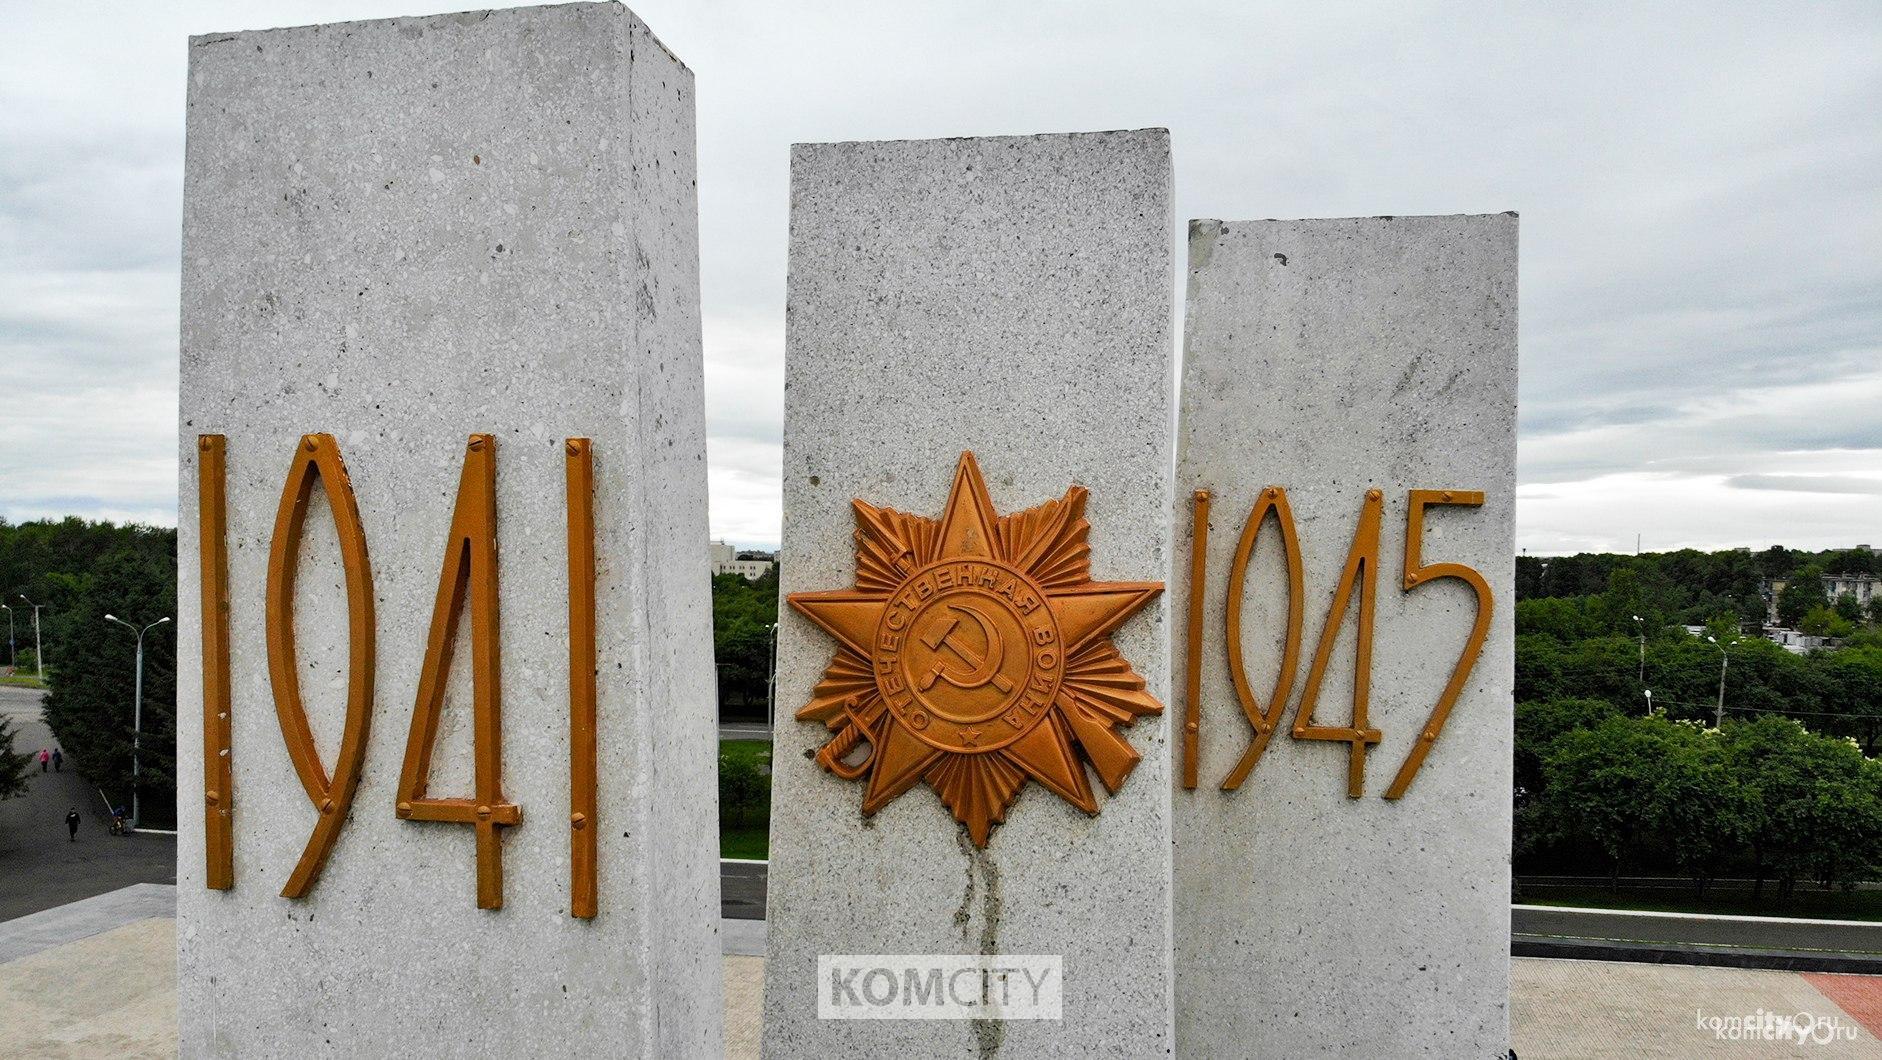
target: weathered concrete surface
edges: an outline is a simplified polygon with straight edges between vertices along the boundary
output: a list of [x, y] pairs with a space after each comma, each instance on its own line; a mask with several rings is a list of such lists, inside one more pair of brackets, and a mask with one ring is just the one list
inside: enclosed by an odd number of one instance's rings
[[132, 921], [154, 917], [174, 919], [176, 908], [176, 887], [170, 884], [138, 883], [105, 893], [69, 902], [0, 923], [0, 964], [112, 930]]
[[[1512, 1044], [1518, 1056], [1599, 1060], [1619, 1056], [1659, 1060], [1695, 1058], [1857, 1058], [1877, 1055], [1876, 1034], [1882, 1030], [1882, 976], [1801, 976], [1793, 973], [1517, 958], [1513, 963]], [[176, 1055], [174, 920], [151, 920], [0, 967], [0, 1035], [8, 1055], [103, 1060]], [[1725, 1041], [1696, 1025], [1695, 1015], [1749, 1014], [1759, 1010], [1790, 1015], [1805, 1012], [1855, 1030], [1856, 1037], [1804, 1043]], [[764, 959], [729, 956], [724, 958], [726, 1060], [757, 1060]]]
[[[1171, 419], [1170, 158], [1166, 132], [1143, 132], [797, 146], [793, 154], [782, 575], [784, 592], [844, 588], [854, 583], [852, 498], [932, 517], [941, 512], [960, 451], [974, 450], [1001, 513], [1059, 498], [1072, 482], [1089, 486], [1094, 579], [1167, 581]], [[986, 849], [977, 852], [930, 787], [919, 786], [864, 820], [861, 783], [840, 780], [805, 758], [828, 736], [822, 725], [781, 721], [776, 736], [764, 1045], [770, 1056], [1159, 1056], [1170, 1049], [1168, 778], [1164, 718], [1145, 718], [1125, 732], [1144, 759], [1093, 819], [1035, 783], [1023, 791]], [[818, 954], [974, 953], [1063, 954], [1067, 979], [1063, 1022], [818, 1021], [815, 963]], [[777, 690], [781, 719], [803, 704], [832, 656], [832, 640], [789, 610], [782, 616]], [[1160, 699], [1167, 693], [1168, 613], [1160, 598], [1128, 621], [1114, 641]]]
[[164, 916], [136, 920], [105, 932], [0, 964], [0, 1054], [11, 1057], [134, 1060], [174, 1057], [178, 1050], [178, 1019], [175, 968], [175, 919]]
[[[711, 1055], [720, 1044], [712, 672], [704, 548], [706, 531], [691, 74], [621, 5], [587, 4], [196, 37], [191, 43], [182, 308], [179, 713], [181, 1051], [186, 1055]], [[318, 885], [303, 901], [278, 897], [316, 819], [286, 756], [272, 701], [264, 643], [265, 568], [275, 510], [296, 438], [331, 431], [343, 448], [371, 553], [378, 617], [377, 692], [359, 796]], [[395, 819], [395, 794], [466, 438], [475, 431], [496, 435], [504, 788], [525, 819], [503, 833], [504, 908], [476, 909], [471, 828]], [[569, 917], [567, 601], [563, 443], [567, 436], [592, 437], [597, 473], [601, 857], [599, 919]], [[196, 435], [228, 435], [234, 713], [235, 889], [203, 889], [198, 643]], [[302, 686], [323, 760], [335, 761], [347, 670], [344, 593], [329, 510], [317, 489], [303, 546], [297, 600]], [[468, 628], [461, 630], [432, 772], [433, 795], [471, 792]]]
[[[1202, 664], [1200, 785], [1175, 796], [1178, 1052], [1184, 1056], [1502, 1056], [1508, 1047], [1510, 802], [1516, 345], [1517, 218], [1485, 216], [1192, 223], [1176, 505], [1179, 571], [1189, 570], [1192, 490], [1213, 490]], [[1292, 698], [1270, 747], [1238, 792], [1219, 790], [1252, 734], [1231, 686], [1224, 623], [1231, 558], [1260, 489], [1285, 486], [1298, 529], [1305, 579], [1303, 632]], [[1384, 737], [1367, 755], [1363, 798], [1347, 798], [1347, 744], [1290, 739], [1289, 730], [1368, 489], [1384, 496], [1369, 721]], [[1402, 592], [1408, 489], [1484, 490], [1482, 508], [1428, 508], [1422, 562], [1462, 562], [1487, 577], [1496, 601], [1487, 644], [1436, 746], [1403, 800], [1381, 799], [1437, 700], [1476, 616], [1472, 592], [1455, 579]], [[1251, 687], [1265, 710], [1274, 686], [1288, 601], [1279, 533], [1270, 519], [1248, 571], [1243, 635]], [[1314, 715], [1320, 725], [1345, 725], [1351, 717], [1356, 608], [1348, 608]], [[1170, 601], [1175, 615], [1188, 614], [1187, 575]]]

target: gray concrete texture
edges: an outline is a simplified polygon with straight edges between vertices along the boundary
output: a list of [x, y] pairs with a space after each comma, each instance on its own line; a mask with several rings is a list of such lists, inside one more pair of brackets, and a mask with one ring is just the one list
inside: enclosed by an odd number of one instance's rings
[[[190, 44], [182, 305], [179, 642], [179, 948], [182, 1055], [713, 1055], [720, 1047], [712, 680], [705, 558], [707, 536], [691, 73], [620, 4], [581, 4], [195, 37]], [[315, 889], [301, 901], [278, 896], [317, 818], [289, 762], [272, 701], [264, 640], [265, 577], [275, 512], [297, 438], [330, 431], [342, 446], [371, 554], [377, 610], [377, 686], [359, 796]], [[474, 431], [496, 436], [504, 794], [524, 809], [522, 825], [503, 831], [503, 909], [476, 909], [472, 828], [396, 820], [393, 806], [466, 439]], [[600, 787], [600, 916], [591, 922], [569, 917], [568, 630], [563, 446], [565, 436], [592, 437], [596, 468]], [[224, 893], [203, 888], [199, 603], [196, 436], [227, 434], [234, 715], [235, 887]], [[300, 681], [321, 758], [332, 769], [343, 718], [347, 667], [345, 590], [328, 503], [314, 490], [296, 594]], [[472, 792], [468, 622], [452, 664], [429, 792], [444, 798]]]
[[[1189, 570], [1192, 490], [1213, 490], [1203, 629], [1200, 786], [1175, 793], [1177, 1044], [1181, 1056], [1501, 1056], [1508, 1047], [1509, 877], [1517, 308], [1517, 218], [1504, 215], [1192, 223], [1175, 514], [1178, 570]], [[1301, 646], [1291, 700], [1266, 753], [1238, 792], [1219, 790], [1252, 735], [1232, 687], [1224, 627], [1231, 559], [1261, 489], [1285, 486], [1297, 528], [1305, 580]], [[1383, 737], [1366, 757], [1363, 798], [1347, 797], [1348, 744], [1293, 739], [1288, 734], [1368, 490], [1383, 491], [1369, 722]], [[1409, 489], [1484, 490], [1483, 507], [1427, 509], [1422, 562], [1462, 562], [1487, 578], [1496, 603], [1486, 646], [1434, 749], [1402, 800], [1381, 798], [1437, 701], [1476, 616], [1473, 592], [1455, 579], [1401, 590]], [[1280, 533], [1269, 519], [1246, 577], [1243, 639], [1250, 685], [1265, 710], [1278, 672], [1288, 599]], [[1348, 605], [1314, 714], [1318, 725], [1346, 725], [1351, 717], [1357, 605]], [[1173, 614], [1188, 614], [1187, 575], [1171, 596]]]
[[[1808, 976], [1782, 972], [1519, 958], [1513, 961], [1511, 1045], [1518, 1057], [1554, 1060], [1607, 1060], [1614, 1057], [1671, 1060], [1713, 1057], [1747, 1060], [1875, 1057], [1882, 1019], [1882, 977]], [[159, 916], [127, 923], [95, 936], [0, 965], [0, 1054], [54, 1060], [124, 1060], [177, 1055], [175, 921]], [[722, 960], [726, 1060], [758, 1060], [764, 959], [729, 955]], [[1814, 1017], [1812, 1040], [1773, 1036], [1745, 1040], [1701, 1021], [1766, 1013]]]
[[[1171, 158], [1164, 130], [1067, 135], [802, 145], [793, 148], [781, 570], [784, 592], [846, 588], [854, 583], [852, 499], [938, 517], [960, 452], [974, 450], [1000, 513], [1059, 498], [1072, 483], [1088, 485], [1094, 579], [1167, 581], [1171, 554], [1167, 513], [1172, 461]], [[918, 785], [868, 820], [860, 814], [864, 785], [827, 774], [806, 758], [828, 737], [821, 725], [790, 721], [833, 656], [832, 640], [788, 608], [781, 617], [764, 1046], [769, 1056], [1166, 1055], [1171, 1032], [1169, 802], [1165, 718], [1145, 718], [1124, 732], [1144, 759], [1094, 819], [1037, 784], [1026, 786], [985, 850], [976, 850], [931, 788]], [[818, 1021], [815, 964], [818, 954], [980, 953], [1064, 955], [1067, 991], [1062, 1022]], [[1167, 695], [1168, 611], [1160, 597], [1126, 623], [1114, 641], [1160, 699]]]

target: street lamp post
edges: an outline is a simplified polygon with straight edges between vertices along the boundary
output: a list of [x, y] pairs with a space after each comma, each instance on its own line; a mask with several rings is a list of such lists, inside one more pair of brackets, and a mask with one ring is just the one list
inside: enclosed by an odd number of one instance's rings
[[1650, 718], [1653, 714], [1652, 701], [1652, 692], [1650, 688], [1643, 689], [1646, 701], [1647, 714]]
[[768, 656], [767, 677], [767, 724], [773, 731], [773, 738], [775, 738], [775, 677], [777, 646], [778, 625], [774, 623], [769, 626], [771, 638], [770, 651]]
[[10, 668], [16, 663], [16, 650], [14, 646], [14, 634], [13, 611], [10, 606], [0, 602], [0, 609], [4, 609], [7, 613], [9, 629], [7, 663]]
[[1636, 624], [1639, 636], [1639, 675], [1638, 680], [1644, 687], [1645, 636], [1644, 631], [1644, 623], [1640, 616], [1632, 615], [1633, 620]]
[[1708, 635], [1707, 640], [1717, 646], [1721, 652], [1721, 670], [1718, 691], [1717, 705], [1715, 712], [1715, 728], [1722, 728], [1726, 675], [1729, 662], [1729, 654], [1727, 643], [1719, 642], [1716, 637]]
[[32, 607], [35, 643], [36, 678], [43, 683], [44, 678], [43, 669], [43, 645], [40, 634], [39, 612], [41, 605], [36, 604], [20, 593], [20, 598]]
[[134, 631], [137, 635], [133, 742], [133, 802], [131, 822], [132, 831], [137, 831], [140, 819], [140, 809], [138, 780], [139, 770], [139, 752], [141, 740], [141, 713], [144, 634], [156, 626], [169, 623], [171, 619], [166, 616], [141, 628], [107, 613], [104, 618]]

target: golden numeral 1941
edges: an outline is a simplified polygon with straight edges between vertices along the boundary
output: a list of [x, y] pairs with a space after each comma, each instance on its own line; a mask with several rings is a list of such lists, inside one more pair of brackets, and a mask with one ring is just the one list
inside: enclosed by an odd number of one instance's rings
[[[277, 510], [267, 571], [266, 648], [275, 708], [291, 763], [317, 815], [313, 830], [281, 893], [286, 898], [304, 898], [318, 882], [347, 819], [361, 778], [370, 729], [376, 658], [373, 578], [363, 525], [337, 441], [329, 434], [308, 434], [297, 442]], [[495, 437], [472, 434], [465, 452], [396, 799], [397, 818], [465, 824], [475, 829], [476, 901], [479, 908], [502, 908], [501, 827], [521, 824], [522, 810], [502, 796]], [[592, 448], [587, 438], [569, 438], [566, 482], [569, 517], [571, 770], [571, 915], [591, 919], [597, 912], [594, 531]], [[205, 886], [218, 890], [233, 887], [233, 779], [231, 766], [225, 491], [226, 441], [221, 435], [201, 435], [198, 442], [204, 675]], [[347, 708], [339, 748], [330, 772], [315, 746], [299, 686], [294, 595], [307, 512], [316, 484], [323, 490], [332, 516], [344, 569], [348, 617]], [[459, 620], [467, 600], [471, 626], [474, 779], [471, 797], [435, 797], [428, 792], [432, 757]]]

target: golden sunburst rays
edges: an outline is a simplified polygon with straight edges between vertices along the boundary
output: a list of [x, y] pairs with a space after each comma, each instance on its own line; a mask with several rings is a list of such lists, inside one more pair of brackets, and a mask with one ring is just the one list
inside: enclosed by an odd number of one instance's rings
[[871, 815], [924, 779], [982, 848], [1029, 778], [1090, 814], [1099, 808], [1085, 769], [1087, 761], [1107, 791], [1116, 792], [1141, 757], [1117, 730], [1163, 709], [1110, 640], [1110, 634], [1164, 589], [1156, 582], [1092, 582], [1085, 488], [1072, 486], [1062, 498], [1002, 517], [997, 515], [974, 455], [962, 453], [946, 505], [938, 521], [855, 501], [856, 583], [853, 589], [790, 594], [788, 603], [836, 639], [836, 655], [797, 718], [825, 723], [833, 735], [816, 756], [819, 764], [844, 779], [864, 779], [863, 812]]

